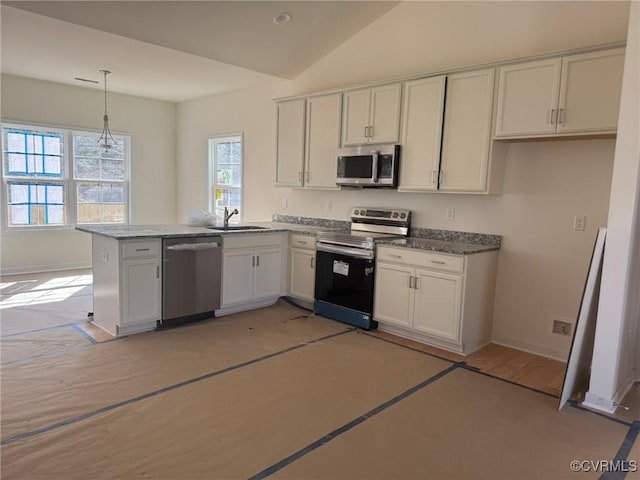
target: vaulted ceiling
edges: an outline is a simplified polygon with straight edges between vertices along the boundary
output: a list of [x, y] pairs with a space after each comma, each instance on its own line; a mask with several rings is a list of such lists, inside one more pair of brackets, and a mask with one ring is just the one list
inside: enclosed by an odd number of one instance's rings
[[[2, 73], [77, 85], [76, 77], [101, 81], [100, 69], [110, 69], [109, 86], [111, 91], [171, 101], [180, 101], [249, 86], [273, 77], [293, 79], [304, 70], [399, 3], [395, 1], [1, 1]], [[287, 13], [291, 19], [285, 23], [276, 23], [274, 17]]]

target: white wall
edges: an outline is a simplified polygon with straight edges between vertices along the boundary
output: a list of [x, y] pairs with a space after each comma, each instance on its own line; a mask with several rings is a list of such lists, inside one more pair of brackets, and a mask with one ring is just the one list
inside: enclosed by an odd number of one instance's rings
[[[109, 93], [108, 101], [110, 121], [113, 132], [131, 134], [131, 191], [132, 221], [140, 224], [174, 223], [176, 219], [175, 150], [175, 104], [136, 97]], [[1, 75], [1, 121], [24, 122], [44, 125], [101, 130], [104, 95], [100, 90], [72, 86], [7, 75]], [[90, 235], [72, 230], [58, 230], [50, 232], [2, 232], [1, 245], [0, 271], [4, 274], [91, 266], [91, 248]]]
[[603, 265], [602, 283], [596, 328], [590, 385], [585, 400], [586, 404], [605, 411], [615, 411], [614, 402], [620, 402], [633, 381], [640, 380], [640, 357], [636, 351], [640, 346], [640, 140], [640, 2], [633, 2], [630, 15], [618, 132], [611, 190], [608, 228]]
[[[395, 206], [413, 209], [415, 226], [499, 234], [505, 237], [500, 254], [493, 335], [496, 341], [562, 359], [567, 357], [570, 339], [549, 335], [551, 316], [576, 318], [597, 227], [607, 224], [607, 212], [615, 141], [610, 139], [542, 141], [509, 144], [504, 193], [497, 196], [398, 193], [391, 191], [311, 191], [273, 187], [276, 163], [274, 158], [275, 110], [271, 98], [376, 80], [473, 65], [552, 51], [625, 41], [628, 3], [591, 2], [404, 2], [311, 67], [292, 83], [282, 82], [256, 89], [178, 105], [178, 169], [188, 169], [191, 175], [180, 178], [178, 189], [179, 215], [185, 215], [188, 207], [206, 208], [206, 135], [242, 131], [245, 135], [245, 220], [265, 220], [275, 213], [347, 220], [352, 206]], [[587, 231], [572, 231], [573, 215], [587, 215]], [[446, 207], [456, 208], [456, 221], [444, 220]], [[332, 201], [332, 211], [325, 210], [326, 201]], [[289, 208], [281, 207], [286, 197]]]

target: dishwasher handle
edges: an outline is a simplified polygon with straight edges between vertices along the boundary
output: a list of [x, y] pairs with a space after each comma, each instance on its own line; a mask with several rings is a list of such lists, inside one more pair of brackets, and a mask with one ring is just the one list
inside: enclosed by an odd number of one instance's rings
[[206, 242], [204, 243], [184, 243], [172, 245], [165, 247], [167, 250], [174, 251], [197, 251], [211, 249], [220, 247], [218, 242]]

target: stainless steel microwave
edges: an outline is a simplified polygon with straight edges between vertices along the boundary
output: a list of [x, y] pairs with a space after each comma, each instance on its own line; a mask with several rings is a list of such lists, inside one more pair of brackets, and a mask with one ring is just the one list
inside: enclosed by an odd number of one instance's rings
[[338, 149], [337, 164], [337, 185], [341, 186], [364, 187], [396, 187], [398, 174], [400, 151], [400, 145], [367, 145]]

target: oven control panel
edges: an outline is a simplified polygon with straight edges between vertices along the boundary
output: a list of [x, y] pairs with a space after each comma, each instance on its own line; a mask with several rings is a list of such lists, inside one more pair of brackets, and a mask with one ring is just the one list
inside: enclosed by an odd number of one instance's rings
[[410, 210], [400, 209], [375, 208], [361, 207], [355, 207], [352, 211], [351, 219], [355, 222], [375, 222], [380, 221], [384, 222], [405, 223], [409, 223], [411, 214]]

